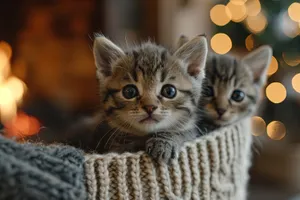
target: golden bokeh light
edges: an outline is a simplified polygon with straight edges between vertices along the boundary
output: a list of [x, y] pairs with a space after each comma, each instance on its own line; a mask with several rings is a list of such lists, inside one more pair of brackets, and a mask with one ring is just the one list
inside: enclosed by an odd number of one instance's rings
[[283, 52], [282, 55], [282, 57], [285, 63], [288, 64], [288, 65], [293, 67], [298, 65], [300, 61], [300, 55], [296, 55], [291, 53]]
[[12, 55], [12, 49], [10, 45], [6, 42], [4, 41], [0, 41], [0, 49], [5, 53], [7, 58], [10, 59]]
[[273, 121], [269, 123], [267, 127], [267, 133], [270, 138], [274, 140], [280, 140], [285, 137], [286, 133], [286, 129], [283, 123], [279, 121]]
[[245, 45], [248, 51], [251, 51], [254, 47], [255, 41], [252, 34], [250, 34], [245, 40]]
[[231, 14], [229, 10], [225, 5], [219, 4], [217, 5], [215, 5], [210, 11], [210, 17], [213, 23], [214, 23], [219, 26], [223, 26], [230, 22], [231, 18]]
[[211, 48], [218, 54], [225, 54], [229, 52], [231, 50], [232, 46], [232, 42], [229, 36], [223, 33], [216, 33], [211, 39]]
[[246, 3], [248, 1], [246, 0], [230, 0], [231, 3], [238, 5], [242, 5]]
[[292, 20], [296, 22], [300, 22], [300, 3], [295, 2], [293, 3], [289, 6], [288, 11], [289, 16]]
[[11, 92], [13, 96], [15, 101], [18, 102], [22, 99], [25, 89], [25, 85], [24, 82], [23, 82], [19, 79], [13, 76], [9, 77], [5, 84], [5, 88], [6, 86]]
[[265, 15], [260, 12], [257, 16], [248, 16], [246, 19], [246, 25], [247, 27], [251, 32], [256, 34], [261, 32], [266, 28], [268, 23], [267, 24], [267, 20], [265, 16]]
[[247, 1], [246, 5], [247, 11], [247, 15], [250, 16], [256, 16], [260, 13], [261, 9], [261, 5], [259, 1], [260, 0], [251, 0]]
[[[283, 15], [282, 30], [285, 35], [291, 38], [292, 38], [296, 37], [299, 33], [300, 35], [300, 30], [299, 23], [294, 21], [289, 17], [287, 12], [286, 11]], [[299, 12], [300, 14], [300, 9]]]
[[295, 91], [299, 93], [300, 93], [300, 73], [296, 74], [292, 79], [292, 85]]
[[287, 93], [286, 89], [281, 83], [277, 82], [272, 82], [274, 83], [269, 84], [266, 89], [266, 95], [268, 99], [272, 102], [276, 104], [280, 103], [284, 101], [287, 95]]
[[228, 8], [231, 14], [231, 20], [235, 22], [240, 22], [244, 20], [247, 16], [247, 12], [246, 7], [244, 4], [239, 4], [233, 3], [231, 0], [227, 5]]
[[266, 129], [266, 124], [264, 120], [260, 117], [259, 116], [255, 116], [253, 117], [252, 118], [252, 134], [255, 136], [259, 136], [264, 134]]
[[9, 89], [5, 87], [1, 87], [0, 90], [0, 107], [1, 121], [3, 122], [7, 121], [11, 119], [15, 116], [17, 111], [15, 101], [12, 93]]
[[278, 69], [278, 64], [277, 59], [273, 56], [272, 56], [270, 64], [268, 70], [268, 75], [270, 76], [274, 74]]

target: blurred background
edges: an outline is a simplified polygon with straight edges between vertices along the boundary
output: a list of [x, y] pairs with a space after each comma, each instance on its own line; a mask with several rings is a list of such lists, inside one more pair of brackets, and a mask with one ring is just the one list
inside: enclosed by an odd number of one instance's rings
[[[98, 32], [102, 33], [120, 45], [125, 45], [150, 39], [171, 48], [182, 33], [191, 37], [203, 33], [207, 35], [212, 50], [219, 54], [231, 53], [241, 56], [263, 44], [271, 45], [274, 51], [268, 74], [268, 83], [264, 91], [265, 99], [253, 120], [253, 134], [255, 143], [253, 147], [253, 164], [249, 189], [249, 199], [295, 200], [300, 198], [300, 160], [300, 5], [300, 1], [290, 0], [137, 0], [28, 0], [24, 1], [10, 0], [2, 0], [0, 5], [0, 107], [1, 127], [5, 129], [5, 135], [19, 139], [39, 133], [46, 127], [59, 132], [81, 117], [92, 114], [96, 111], [98, 102], [94, 63], [91, 49], [93, 33]], [[55, 138], [55, 135], [47, 135], [46, 137]]]

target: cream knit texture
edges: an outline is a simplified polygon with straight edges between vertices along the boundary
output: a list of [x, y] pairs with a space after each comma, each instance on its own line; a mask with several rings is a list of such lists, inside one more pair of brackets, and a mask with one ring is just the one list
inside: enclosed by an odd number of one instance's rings
[[246, 199], [246, 191], [248, 179], [248, 169], [250, 165], [250, 152], [251, 138], [250, 119], [248, 118], [236, 124], [223, 128], [208, 135], [202, 137], [195, 141], [186, 143], [182, 148], [178, 158], [169, 167], [164, 164], [158, 164], [152, 161], [150, 157], [144, 152], [117, 154], [111, 153], [103, 155], [95, 154], [86, 155], [85, 168], [88, 199], [93, 200], [101, 200], [116, 199], [121, 200], [134, 199], [145, 200], [150, 199], [154, 200], [159, 199], [177, 199], [213, 200], [217, 199], [232, 200], [242, 200]]

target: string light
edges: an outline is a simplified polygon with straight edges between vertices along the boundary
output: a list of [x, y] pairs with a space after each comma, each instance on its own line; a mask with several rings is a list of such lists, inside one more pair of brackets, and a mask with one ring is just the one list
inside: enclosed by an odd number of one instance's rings
[[247, 16], [247, 12], [246, 7], [244, 3], [243, 4], [239, 4], [233, 3], [231, 0], [227, 5], [227, 7], [229, 10], [231, 14], [231, 20], [235, 22], [240, 22], [244, 20]]
[[245, 40], [245, 45], [248, 51], [250, 51], [254, 48], [254, 44], [255, 42], [252, 34], [250, 34], [250, 36], [249, 34]]
[[259, 116], [255, 116], [253, 117], [252, 118], [252, 134], [255, 136], [259, 136], [265, 133], [266, 128], [266, 124], [264, 120], [260, 117]]
[[273, 56], [272, 56], [270, 65], [268, 69], [268, 75], [270, 76], [274, 74], [278, 69], [278, 64], [277, 59]]
[[260, 0], [251, 0], [246, 3], [247, 15], [250, 16], [257, 16], [261, 11], [261, 5], [259, 1]]
[[300, 93], [300, 73], [296, 74], [292, 79], [292, 85], [295, 91], [299, 93]]
[[266, 89], [266, 95], [268, 99], [272, 102], [276, 104], [280, 103], [284, 101], [287, 95], [286, 89], [281, 83], [277, 82], [272, 82], [274, 83], [269, 84]]
[[257, 34], [261, 32], [266, 28], [267, 24], [267, 20], [265, 16], [265, 15], [260, 12], [257, 16], [248, 16], [246, 19], [246, 25], [249, 30], [253, 33]]
[[214, 23], [219, 26], [223, 26], [229, 23], [231, 19], [231, 14], [228, 8], [224, 5], [218, 4], [219, 5], [215, 5], [210, 11], [210, 17], [213, 23]]
[[291, 4], [288, 9], [288, 14], [291, 19], [296, 22], [300, 22], [300, 3], [295, 2]]
[[216, 33], [211, 39], [211, 46], [214, 51], [219, 54], [225, 54], [230, 51], [230, 50], [232, 47], [232, 42], [229, 36], [224, 33]]
[[267, 127], [267, 133], [270, 138], [274, 140], [280, 140], [285, 137], [286, 133], [286, 129], [283, 123], [279, 121], [273, 121], [269, 123]]

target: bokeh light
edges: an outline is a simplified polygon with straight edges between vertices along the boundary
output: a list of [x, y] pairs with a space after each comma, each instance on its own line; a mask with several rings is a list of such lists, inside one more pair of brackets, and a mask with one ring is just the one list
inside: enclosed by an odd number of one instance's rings
[[274, 74], [278, 69], [278, 64], [277, 59], [273, 56], [272, 56], [269, 68], [268, 69], [268, 75], [270, 76]]
[[250, 34], [245, 40], [245, 45], [248, 51], [251, 51], [254, 47], [255, 41], [252, 34]]
[[293, 53], [283, 52], [282, 55], [282, 57], [285, 63], [288, 64], [288, 65], [293, 67], [298, 65], [300, 61], [300, 55], [296, 54], [298, 53]]
[[293, 3], [289, 6], [288, 11], [289, 16], [292, 20], [296, 22], [300, 22], [300, 3], [295, 2]]
[[24, 82], [23, 82], [19, 79], [13, 76], [12, 76], [10, 77], [9, 77], [5, 84], [6, 87], [10, 90], [13, 95], [15, 101], [19, 102], [22, 98], [25, 90], [25, 86]]
[[262, 32], [266, 27], [268, 23], [267, 20], [266, 16], [260, 12], [257, 16], [248, 16], [246, 19], [246, 25], [247, 27], [251, 32], [256, 34]]
[[260, 13], [261, 9], [261, 5], [259, 1], [260, 0], [251, 0], [247, 1], [246, 5], [247, 11], [247, 15], [250, 16], [256, 16]]
[[40, 122], [34, 117], [28, 115], [24, 113], [18, 113], [12, 120], [4, 124], [6, 131], [6, 136], [11, 137], [23, 138], [24, 137], [36, 134], [39, 132], [40, 128]]
[[229, 36], [223, 33], [216, 33], [211, 39], [211, 46], [214, 51], [219, 54], [225, 54], [229, 52], [232, 47], [232, 42]]
[[231, 14], [231, 20], [235, 22], [240, 22], [244, 20], [247, 16], [247, 12], [246, 7], [244, 4], [239, 4], [233, 3], [231, 0], [227, 5], [228, 8]]
[[231, 3], [238, 5], [242, 5], [246, 3], [248, 1], [246, 0], [230, 0]]
[[264, 134], [266, 129], [266, 124], [264, 120], [260, 117], [259, 116], [255, 116], [253, 117], [252, 118], [252, 134], [255, 136], [259, 136]]
[[300, 93], [300, 73], [296, 74], [292, 79], [292, 86], [296, 92]]
[[276, 104], [280, 103], [284, 101], [287, 95], [287, 93], [286, 89], [281, 83], [277, 82], [272, 82], [274, 83], [269, 84], [266, 89], [266, 95], [268, 99], [272, 102]]
[[[281, 30], [287, 37], [292, 38], [296, 37], [299, 33], [300, 35], [300, 30], [299, 23], [294, 21], [289, 17], [287, 12], [286, 12], [282, 14], [281, 18], [281, 22], [280, 24]], [[300, 9], [299, 12], [300, 14]]]
[[210, 17], [213, 23], [214, 23], [219, 26], [223, 26], [230, 22], [231, 18], [231, 14], [229, 10], [225, 5], [217, 4], [210, 10]]
[[273, 121], [269, 123], [267, 127], [267, 133], [270, 138], [274, 140], [280, 140], [285, 137], [286, 133], [286, 129], [283, 123], [279, 121]]
[[17, 111], [15, 102], [13, 94], [9, 89], [5, 87], [1, 87], [0, 90], [0, 111], [1, 121], [4, 122], [5, 122], [12, 119], [16, 114]]

